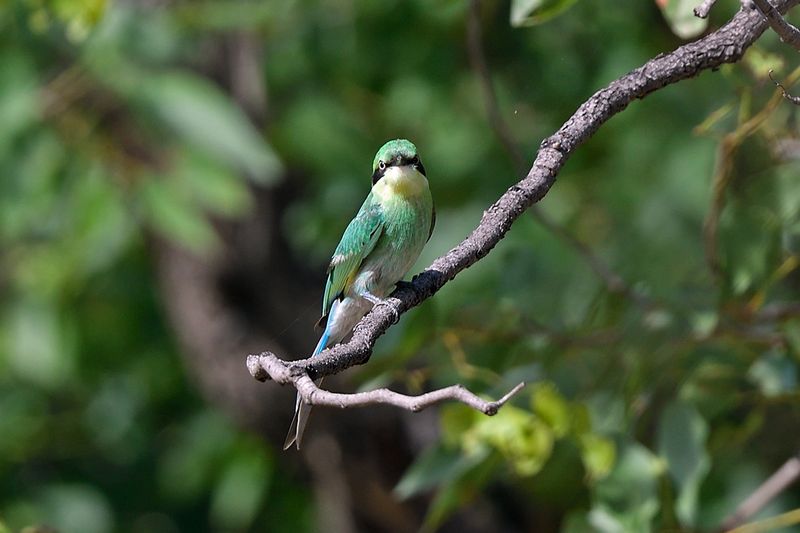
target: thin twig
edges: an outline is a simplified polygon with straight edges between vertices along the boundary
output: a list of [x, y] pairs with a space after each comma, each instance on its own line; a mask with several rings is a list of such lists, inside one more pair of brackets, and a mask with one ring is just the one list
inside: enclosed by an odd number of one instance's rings
[[[542, 199], [553, 185], [560, 170], [575, 150], [595, 134], [600, 127], [635, 100], [641, 99], [666, 86], [696, 76], [706, 70], [716, 69], [723, 64], [739, 61], [746, 50], [765, 30], [768, 24], [757, 11], [740, 10], [726, 25], [698, 40], [656, 57], [595, 93], [552, 135], [542, 142], [535, 161], [525, 177], [511, 187], [491, 206], [485, 211], [479, 224], [467, 238], [447, 253], [437, 259], [410, 283], [397, 288], [384, 305], [375, 306], [356, 326], [350, 341], [325, 350], [315, 357], [286, 363], [268, 353], [248, 360], [250, 372], [259, 379], [276, 378], [275, 372], [293, 372], [306, 373], [313, 379], [337, 373], [368, 361], [376, 341], [396, 320], [398, 316], [429, 298], [462, 271], [486, 256], [508, 232], [514, 222], [532, 205]], [[778, 8], [783, 11], [796, 5], [800, 0], [781, 0]], [[272, 361], [269, 373], [262, 365], [267, 361]]]
[[800, 51], [800, 29], [787, 22], [777, 9], [767, 0], [751, 0], [767, 20], [770, 26], [778, 35], [784, 43], [791, 45], [796, 49]]
[[800, 509], [795, 509], [782, 514], [752, 523], [745, 524], [727, 532], [728, 533], [764, 533], [779, 530], [800, 523]]
[[315, 383], [301, 368], [288, 366], [273, 354], [266, 352], [259, 355], [248, 355], [248, 367], [256, 379], [264, 380], [268, 375], [277, 382], [283, 384], [292, 383], [298, 391], [304, 402], [311, 405], [318, 405], [342, 408], [359, 407], [376, 404], [384, 404], [391, 405], [415, 412], [445, 401], [458, 401], [490, 416], [495, 415], [502, 406], [524, 387], [525, 383], [520, 383], [497, 401], [485, 401], [461, 385], [454, 385], [416, 396], [404, 395], [385, 388], [350, 394], [335, 393], [321, 389]]
[[753, 315], [753, 320], [757, 322], [770, 322], [768, 323], [778, 322], [800, 316], [800, 302], [777, 302], [765, 306]]
[[723, 521], [719, 531], [724, 532], [738, 527], [758, 512], [788, 487], [797, 481], [800, 476], [800, 452], [789, 459], [748, 497], [745, 501], [741, 503], [734, 513]]
[[[521, 174], [525, 169], [525, 160], [502, 114], [486, 57], [481, 27], [480, 10], [481, 0], [471, 0], [467, 23], [467, 40], [469, 61], [480, 83], [489, 123], [496, 136], [512, 160], [517, 171]], [[553, 235], [575, 251], [588, 265], [595, 274], [604, 284], [609, 292], [624, 295], [641, 307], [649, 310], [654, 304], [642, 293], [633, 289], [617, 274], [587, 245], [579, 240], [563, 227], [554, 221], [536, 206], [531, 206], [530, 211], [536, 221]]]
[[770, 69], [768, 72], [769, 77], [773, 82], [782, 92], [782, 96], [786, 99], [796, 105], [800, 105], [800, 97], [792, 95], [785, 89], [784, 85], [777, 81], [773, 76], [773, 69]]
[[[735, 130], [725, 135], [719, 145], [717, 160], [712, 180], [712, 197], [710, 206], [703, 225], [704, 240], [706, 261], [715, 278], [719, 278], [722, 274], [722, 266], [719, 258], [718, 247], [718, 234], [720, 218], [726, 203], [726, 192], [733, 176], [735, 155], [746, 139], [756, 133], [763, 125], [780, 103], [780, 95], [776, 93], [759, 112], [740, 124]], [[793, 81], [800, 77], [800, 69], [796, 69], [789, 77]]]
[[704, 0], [698, 7], [694, 8], [693, 12], [695, 16], [703, 19], [707, 18], [708, 15], [712, 7], [713, 7], [717, 0]]

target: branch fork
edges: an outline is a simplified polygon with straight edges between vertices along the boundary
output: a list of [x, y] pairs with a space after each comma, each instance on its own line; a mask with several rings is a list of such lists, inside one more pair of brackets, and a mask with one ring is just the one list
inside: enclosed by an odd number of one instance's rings
[[[251, 374], [258, 380], [272, 379], [281, 384], [291, 383], [299, 390], [303, 400], [311, 404], [343, 407], [385, 403], [415, 411], [445, 400], [457, 400], [489, 414], [493, 413], [520, 389], [521, 385], [496, 402], [486, 402], [459, 385], [410, 398], [384, 389], [350, 395], [337, 394], [321, 390], [312, 383], [314, 379], [340, 372], [352, 366], [365, 363], [370, 358], [375, 341], [406, 311], [430, 297], [459, 273], [484, 257], [499, 243], [517, 219], [548, 193], [561, 169], [575, 150], [595, 134], [602, 125], [633, 102], [667, 86], [695, 76], [706, 70], [715, 70], [723, 64], [737, 62], [768, 26], [767, 19], [757, 10], [742, 9], [724, 26], [700, 39], [658, 56], [599, 90], [578, 108], [559, 130], [542, 142], [535, 160], [527, 175], [511, 187], [484, 213], [480, 222], [468, 237], [407, 284], [397, 287], [386, 304], [375, 306], [357, 325], [349, 342], [331, 348], [312, 358], [286, 362], [269, 352], [249, 356], [247, 364]], [[800, 0], [777, 0], [772, 6], [780, 13], [798, 4]], [[714, 1], [703, 2], [710, 8]]]
[[473, 408], [489, 416], [495, 415], [501, 407], [524, 387], [525, 383], [520, 383], [501, 398], [495, 401], [487, 401], [479, 397], [461, 385], [454, 385], [415, 396], [406, 395], [384, 388], [364, 392], [349, 394], [335, 393], [319, 388], [302, 364], [310, 359], [287, 363], [268, 351], [258, 355], [250, 355], [247, 359], [247, 366], [254, 378], [260, 381], [271, 379], [280, 384], [292, 384], [306, 404], [343, 408], [359, 407], [376, 404], [386, 404], [414, 412], [418, 412], [433, 405], [446, 401], [457, 401]]

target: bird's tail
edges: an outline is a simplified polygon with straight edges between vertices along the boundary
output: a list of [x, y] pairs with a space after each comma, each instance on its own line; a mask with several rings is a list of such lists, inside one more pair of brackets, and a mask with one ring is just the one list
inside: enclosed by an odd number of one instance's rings
[[[294, 444], [299, 451], [302, 439], [312, 406], [303, 402], [299, 393], [297, 394], [295, 413], [286, 438], [283, 449], [286, 450]], [[330, 331], [338, 301], [334, 301], [330, 311], [326, 327], [316, 346], [312, 356], [316, 355], [323, 351], [327, 346], [330, 338]], [[323, 383], [322, 377], [314, 382], [319, 386]]]

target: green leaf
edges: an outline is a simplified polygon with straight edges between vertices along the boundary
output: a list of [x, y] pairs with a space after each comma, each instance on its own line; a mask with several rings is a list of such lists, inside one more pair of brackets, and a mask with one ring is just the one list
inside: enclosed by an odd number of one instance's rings
[[589, 520], [595, 530], [610, 533], [621, 533], [631, 531], [646, 532], [652, 529], [652, 521], [659, 509], [658, 488], [658, 478], [663, 470], [663, 464], [648, 449], [634, 442], [623, 446], [619, 460], [609, 475], [595, 485], [595, 502], [589, 514]]
[[616, 456], [616, 448], [613, 441], [607, 438], [593, 434], [584, 434], [579, 438], [582, 462], [591, 480], [598, 480], [607, 476], [613, 467]]
[[140, 191], [140, 195], [147, 218], [154, 227], [166, 237], [176, 241], [197, 252], [206, 252], [219, 243], [217, 235], [201, 210], [190, 200], [184, 197], [174, 184], [163, 180], [152, 179], [144, 183]]
[[437, 485], [453, 481], [488, 457], [488, 448], [478, 453], [467, 455], [439, 446], [434, 446], [425, 451], [412, 465], [405, 473], [394, 489], [395, 494], [401, 499], [405, 499], [418, 493], [429, 489]]
[[111, 533], [114, 522], [112, 510], [105, 495], [92, 486], [81, 484], [48, 485], [43, 494], [42, 502], [47, 522], [58, 525], [58, 530], [67, 533], [73, 532], [90, 533]]
[[689, 39], [698, 36], [707, 28], [708, 23], [708, 19], [702, 19], [694, 15], [693, 10], [699, 4], [694, 0], [655, 0], [661, 10], [671, 29], [677, 36], [683, 39]]
[[468, 504], [486, 483], [497, 466], [497, 461], [487, 460], [478, 463], [473, 467], [469, 469], [458, 479], [442, 488], [436, 495], [430, 505], [421, 530], [423, 532], [435, 531], [448, 516], [458, 508]]
[[658, 430], [658, 445], [659, 455], [665, 459], [670, 476], [678, 486], [678, 496], [676, 504], [676, 514], [683, 525], [689, 527], [695, 525], [698, 509], [699, 490], [702, 482], [710, 469], [711, 462], [705, 447], [708, 434], [708, 424], [694, 407], [685, 402], [677, 401], [668, 405], [662, 413]]
[[235, 216], [244, 214], [252, 205], [252, 199], [244, 181], [238, 174], [200, 153], [192, 152], [182, 157], [174, 173], [181, 186], [186, 189], [188, 194], [200, 204], [215, 213], [226, 216]]
[[566, 435], [570, 428], [572, 421], [572, 413], [569, 405], [556, 389], [552, 383], [539, 383], [534, 388], [532, 396], [532, 409], [552, 430], [555, 437], [560, 438]]
[[797, 386], [797, 369], [795, 363], [779, 351], [770, 351], [760, 357], [750, 368], [748, 372], [748, 378], [752, 381], [756, 383], [764, 396], [769, 397], [775, 396], [796, 390]]
[[513, 0], [511, 5], [510, 22], [513, 27], [531, 26], [545, 22], [560, 14], [574, 4], [578, 0]]
[[252, 178], [260, 183], [273, 183], [277, 180], [281, 165], [276, 155], [240, 109], [214, 85], [200, 77], [184, 73], [171, 73], [142, 80], [138, 95], [141, 100], [151, 107], [164, 122], [198, 149], [214, 155], [227, 163], [247, 172]]
[[213, 522], [220, 530], [245, 530], [251, 525], [259, 510], [267, 491], [267, 487], [270, 476], [270, 466], [262, 450], [256, 448], [246, 450], [235, 456], [225, 468], [220, 479], [214, 489], [211, 502], [210, 515]]
[[555, 438], [553, 431], [536, 416], [528, 412], [510, 405], [505, 405], [496, 415], [480, 419], [463, 437], [462, 445], [466, 453], [471, 454], [482, 453], [487, 445], [496, 449], [507, 459], [518, 475], [529, 476], [536, 474], [550, 456]]

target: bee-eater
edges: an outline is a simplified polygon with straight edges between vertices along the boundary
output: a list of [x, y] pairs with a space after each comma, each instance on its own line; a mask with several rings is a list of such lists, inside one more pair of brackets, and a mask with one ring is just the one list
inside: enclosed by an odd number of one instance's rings
[[[356, 216], [348, 225], [330, 261], [322, 304], [322, 317], [319, 323], [325, 327], [313, 354], [317, 355], [326, 348], [342, 341], [369, 310], [388, 296], [418, 258], [434, 227], [435, 213], [425, 169], [418, 155], [415, 145], [404, 139], [390, 140], [379, 149], [373, 161], [372, 188]], [[294, 443], [299, 448], [311, 408], [298, 394], [294, 418], [283, 448], [287, 449]]]

